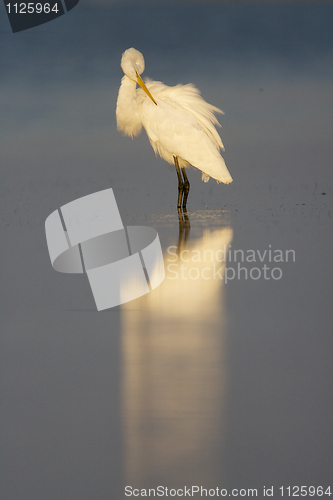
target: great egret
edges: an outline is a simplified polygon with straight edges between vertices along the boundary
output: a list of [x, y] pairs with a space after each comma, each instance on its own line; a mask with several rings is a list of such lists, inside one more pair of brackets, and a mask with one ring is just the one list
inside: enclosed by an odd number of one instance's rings
[[[193, 84], [181, 85], [170, 87], [160, 82], [147, 79], [145, 84], [140, 76], [144, 72], [145, 64], [143, 55], [133, 47], [123, 53], [121, 61], [121, 67], [124, 73], [118, 95], [116, 111], [117, 128], [126, 135], [133, 137], [138, 135], [144, 127], [154, 151], [171, 164], [175, 163], [178, 179], [178, 208], [184, 207], [185, 211], [190, 185], [184, 168], [190, 165], [202, 171], [202, 179], [205, 183], [211, 177], [222, 183], [229, 184], [233, 180], [220, 153], [220, 149], [224, 150], [221, 139], [214, 125], [221, 126], [213, 113], [223, 113], [220, 109], [208, 103], [201, 97], [200, 92]], [[137, 84], [142, 88], [137, 88]]]

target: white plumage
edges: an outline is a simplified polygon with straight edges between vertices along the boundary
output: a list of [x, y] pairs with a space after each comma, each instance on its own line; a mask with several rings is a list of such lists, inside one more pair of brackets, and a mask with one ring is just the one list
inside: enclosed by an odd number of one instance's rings
[[[117, 128], [125, 134], [132, 137], [138, 135], [144, 127], [154, 151], [171, 164], [175, 163], [178, 174], [177, 161], [189, 186], [184, 167], [190, 165], [202, 171], [202, 178], [206, 183], [210, 177], [226, 184], [232, 183], [232, 178], [220, 153], [220, 149], [224, 150], [221, 139], [215, 128], [219, 124], [214, 113], [223, 113], [220, 109], [208, 103], [202, 98], [198, 89], [191, 84], [169, 87], [160, 82], [147, 79], [144, 84], [139, 75], [144, 71], [145, 64], [142, 54], [132, 47], [125, 51], [122, 57], [121, 66], [125, 74], [122, 79], [119, 91], [116, 110]], [[142, 88], [136, 88], [137, 82]]]

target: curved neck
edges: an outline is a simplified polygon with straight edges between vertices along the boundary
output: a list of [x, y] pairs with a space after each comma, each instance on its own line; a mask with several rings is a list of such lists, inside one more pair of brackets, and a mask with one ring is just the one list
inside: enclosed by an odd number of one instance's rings
[[126, 107], [130, 107], [134, 109], [135, 108], [137, 108], [136, 95], [136, 82], [132, 80], [125, 75], [124, 76], [121, 81], [121, 85], [119, 91], [118, 98], [118, 102], [122, 102], [125, 101], [126, 103]]
[[132, 80], [125, 75], [122, 79], [118, 95], [117, 106], [116, 110], [117, 124], [118, 129], [124, 132], [125, 135], [136, 136], [141, 130], [142, 124], [137, 101], [136, 82]]

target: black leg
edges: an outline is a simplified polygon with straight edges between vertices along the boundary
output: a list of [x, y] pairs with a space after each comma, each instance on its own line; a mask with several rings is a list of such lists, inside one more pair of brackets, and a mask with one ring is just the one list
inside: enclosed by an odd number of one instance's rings
[[190, 184], [187, 176], [186, 171], [184, 167], [181, 168], [183, 174], [184, 182], [183, 180], [184, 186], [184, 187], [188, 189], [188, 192], [190, 188]]
[[178, 202], [177, 206], [180, 211], [181, 206], [182, 198], [183, 197], [184, 185], [177, 157], [175, 155], [174, 157], [174, 161], [177, 173], [178, 179]]
[[[183, 203], [182, 205], [183, 211], [186, 210], [187, 199], [189, 194], [190, 188], [190, 184], [184, 167], [182, 167], [181, 170], [182, 170], [183, 178], [183, 183], [184, 189]], [[187, 213], [186, 214], [187, 216]]]

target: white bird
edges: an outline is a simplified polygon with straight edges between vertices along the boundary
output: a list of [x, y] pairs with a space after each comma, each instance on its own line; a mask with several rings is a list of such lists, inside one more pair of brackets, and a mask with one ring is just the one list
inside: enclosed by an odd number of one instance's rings
[[[219, 150], [225, 150], [220, 137], [214, 125], [221, 126], [213, 113], [224, 113], [220, 109], [208, 103], [201, 97], [200, 92], [193, 84], [168, 86], [161, 82], [148, 79], [144, 83], [140, 76], [144, 72], [145, 64], [143, 55], [132, 47], [123, 53], [121, 61], [121, 67], [124, 73], [118, 95], [116, 111], [117, 128], [126, 135], [133, 137], [138, 135], [144, 127], [154, 151], [170, 164], [175, 164], [178, 177], [178, 208], [180, 209], [182, 197], [183, 201], [182, 206], [185, 210], [190, 185], [184, 167], [192, 166], [202, 171], [202, 180], [206, 183], [211, 176], [218, 182], [228, 184], [233, 181]], [[137, 88], [137, 84], [142, 88]]]

